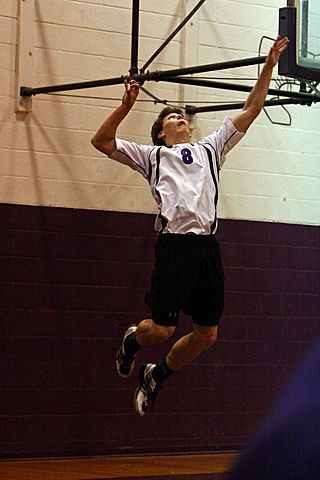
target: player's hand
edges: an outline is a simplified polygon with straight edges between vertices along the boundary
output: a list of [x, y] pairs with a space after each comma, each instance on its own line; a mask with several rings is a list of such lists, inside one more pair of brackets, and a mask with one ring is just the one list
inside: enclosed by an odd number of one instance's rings
[[282, 53], [287, 47], [289, 43], [289, 39], [286, 37], [282, 38], [278, 36], [270, 50], [267, 59], [266, 63], [268, 62], [273, 68], [278, 62]]
[[138, 82], [137, 82], [130, 77], [127, 77], [124, 81], [125, 92], [124, 93], [122, 99], [122, 103], [128, 107], [128, 108], [132, 108], [138, 96], [140, 87], [139, 86]]

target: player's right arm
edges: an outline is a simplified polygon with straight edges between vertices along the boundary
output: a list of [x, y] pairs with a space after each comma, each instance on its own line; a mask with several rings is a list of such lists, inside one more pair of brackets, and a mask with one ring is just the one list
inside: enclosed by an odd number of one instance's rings
[[139, 85], [134, 79], [125, 79], [124, 81], [125, 91], [122, 98], [122, 102], [107, 118], [98, 130], [91, 140], [92, 145], [101, 152], [109, 156], [116, 150], [116, 136], [117, 128], [132, 108], [136, 100], [139, 93]]

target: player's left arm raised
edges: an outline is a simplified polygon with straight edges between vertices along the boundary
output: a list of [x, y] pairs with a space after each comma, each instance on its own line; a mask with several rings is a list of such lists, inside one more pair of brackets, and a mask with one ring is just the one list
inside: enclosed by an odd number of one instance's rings
[[279, 35], [270, 50], [263, 68], [254, 87], [250, 93], [242, 110], [231, 119], [238, 131], [245, 133], [252, 123], [262, 110], [268, 91], [274, 66], [277, 64], [283, 51], [287, 48], [289, 41], [287, 37], [281, 39]]

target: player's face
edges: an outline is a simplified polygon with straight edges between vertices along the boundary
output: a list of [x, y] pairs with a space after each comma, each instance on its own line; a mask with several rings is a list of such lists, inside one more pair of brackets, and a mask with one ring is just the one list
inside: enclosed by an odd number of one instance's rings
[[176, 113], [171, 113], [164, 118], [162, 123], [163, 127], [162, 131], [159, 135], [163, 137], [169, 137], [184, 136], [189, 139], [190, 138], [189, 129], [189, 123], [182, 114]]

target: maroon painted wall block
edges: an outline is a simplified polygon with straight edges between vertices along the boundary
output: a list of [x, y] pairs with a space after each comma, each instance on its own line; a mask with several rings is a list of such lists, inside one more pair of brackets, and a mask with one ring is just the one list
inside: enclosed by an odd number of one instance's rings
[[[221, 220], [217, 236], [220, 241], [226, 276], [226, 304], [217, 344], [189, 366], [170, 378], [160, 393], [153, 413], [141, 420], [132, 411], [132, 396], [137, 384], [136, 371], [126, 382], [115, 374], [114, 357], [126, 325], [150, 316], [143, 300], [150, 283], [156, 237], [153, 229], [154, 215], [11, 205], [0, 205], [0, 338], [0, 413], [1, 429], [0, 448], [2, 458], [141, 453], [189, 452], [233, 449], [243, 446], [300, 359], [318, 335], [320, 323], [320, 266], [319, 262], [320, 234], [316, 227], [227, 220]], [[143, 350], [138, 358], [138, 364], [148, 361], [161, 361], [174, 340], [192, 328], [191, 320], [182, 315], [175, 335], [168, 343]]]

